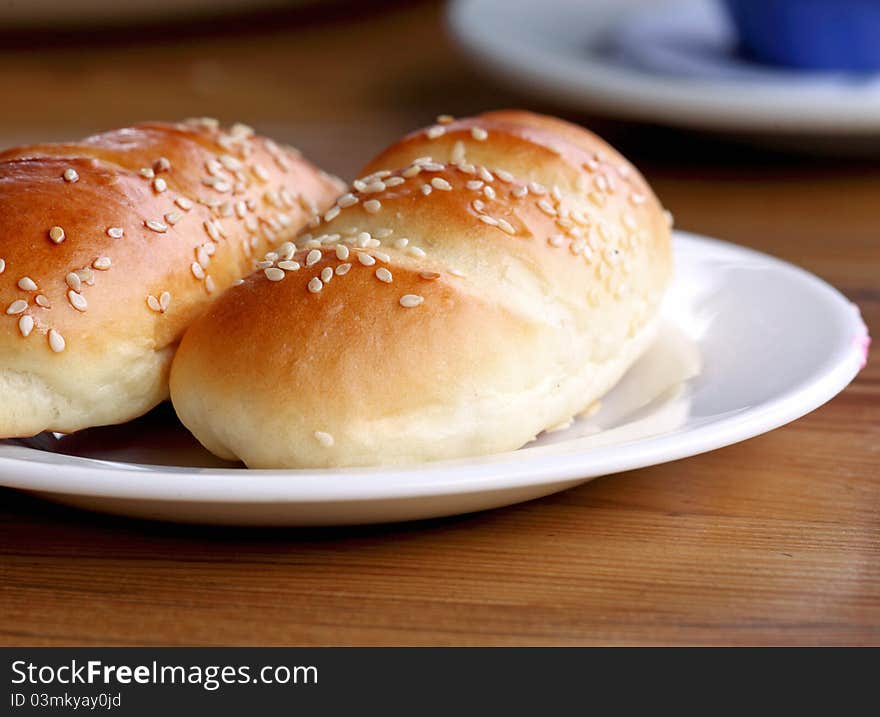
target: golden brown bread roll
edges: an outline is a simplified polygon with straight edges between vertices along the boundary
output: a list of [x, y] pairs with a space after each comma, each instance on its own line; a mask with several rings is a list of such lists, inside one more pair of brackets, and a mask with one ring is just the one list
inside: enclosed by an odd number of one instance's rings
[[617, 381], [647, 344], [671, 268], [670, 231], [666, 214], [641, 176], [622, 156], [593, 134], [560, 120], [507, 110], [438, 125], [410, 135], [380, 154], [308, 235], [266, 257], [261, 270], [230, 290], [187, 330], [172, 368], [171, 396], [180, 419], [209, 450], [224, 458], [238, 458], [254, 468], [319, 467], [406, 463], [512, 450], [587, 408]]
[[0, 437], [27, 436], [46, 430], [69, 432], [90, 426], [121, 422], [141, 414], [167, 397], [167, 376], [171, 358], [182, 331], [204, 307], [254, 266], [251, 257], [295, 234], [315, 211], [325, 208], [339, 194], [339, 183], [300, 158], [296, 152], [259, 137], [242, 124], [223, 131], [213, 120], [197, 120], [182, 124], [149, 123], [94, 136], [77, 143], [22, 147], [0, 153], [0, 358]]

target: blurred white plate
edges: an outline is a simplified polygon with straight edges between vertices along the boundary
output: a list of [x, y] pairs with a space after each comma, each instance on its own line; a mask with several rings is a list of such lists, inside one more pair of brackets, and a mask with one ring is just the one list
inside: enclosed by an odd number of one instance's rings
[[515, 88], [578, 109], [677, 126], [739, 133], [773, 135], [777, 142], [789, 139], [821, 140], [850, 138], [858, 148], [874, 148], [880, 136], [880, 77], [856, 79], [841, 75], [817, 73], [810, 74], [767, 68], [740, 60], [732, 51], [733, 40], [715, 0], [453, 0], [448, 16], [454, 36], [478, 64], [499, 80]]
[[330, 470], [248, 470], [219, 462], [196, 444], [167, 407], [129, 425], [89, 430], [59, 439], [49, 434], [22, 441], [0, 441], [0, 485], [26, 490], [65, 504], [138, 517], [221, 524], [322, 525], [395, 521], [456, 514], [507, 505], [556, 492], [600, 476], [690, 456], [758, 435], [795, 419], [823, 404], [846, 386], [857, 373], [864, 357], [866, 330], [855, 307], [833, 288], [801, 269], [744, 248], [679, 232], [675, 236], [676, 278], [664, 304], [659, 339], [603, 401], [601, 411], [563, 431], [543, 435], [533, 444], [510, 453], [407, 467]]

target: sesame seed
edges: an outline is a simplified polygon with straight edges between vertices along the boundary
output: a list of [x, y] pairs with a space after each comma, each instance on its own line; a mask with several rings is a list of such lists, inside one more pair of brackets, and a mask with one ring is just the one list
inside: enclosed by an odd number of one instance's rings
[[488, 183], [494, 181], [494, 177], [492, 173], [484, 167], [478, 167], [477, 173], [482, 180]]
[[421, 171], [420, 165], [413, 164], [408, 167], [401, 172], [401, 176], [405, 178], [411, 178], [417, 176]]
[[608, 190], [608, 180], [604, 175], [600, 174], [594, 177], [594, 185], [597, 190], [601, 192], [604, 192]]
[[171, 299], [171, 294], [167, 291], [163, 291], [159, 298], [160, 309], [164, 312], [167, 310], [170, 305]]
[[337, 266], [335, 271], [336, 275], [341, 276], [347, 274], [350, 270], [352, 265], [349, 263], [344, 263]]
[[203, 224], [203, 228], [211, 239], [215, 242], [221, 241], [220, 231], [217, 225], [214, 220], [206, 220]]
[[170, 171], [171, 167], [170, 161], [166, 157], [162, 156], [153, 163], [153, 168], [156, 173]]
[[400, 306], [407, 308], [412, 308], [418, 306], [423, 303], [424, 299], [422, 296], [413, 294], [407, 294], [402, 296], [399, 300]]
[[638, 192], [633, 192], [630, 196], [631, 202], [635, 205], [640, 205], [644, 203], [647, 199], [645, 195]]
[[410, 246], [408, 249], [408, 253], [412, 256], [419, 258], [423, 258], [427, 255], [425, 251], [419, 247], [415, 246]]
[[380, 267], [382, 268], [377, 269], [375, 273], [376, 278], [385, 283], [392, 283], [393, 279], [392, 273], [385, 267]]
[[338, 244], [335, 248], [336, 257], [340, 260], [344, 260], [348, 259], [350, 252], [348, 247], [342, 244]]
[[66, 237], [63, 229], [59, 226], [53, 226], [49, 231], [49, 237], [54, 243], [59, 244], [64, 241]]
[[405, 179], [400, 176], [388, 177], [384, 182], [386, 188], [391, 188], [405, 183]]
[[439, 137], [445, 134], [445, 128], [442, 126], [436, 125], [429, 128], [426, 132], [427, 137], [430, 139], [434, 139]]
[[225, 154], [219, 157], [221, 163], [227, 170], [232, 171], [240, 171], [243, 167], [242, 163], [236, 158], [228, 154]]
[[397, 239], [393, 242], [393, 246], [398, 249], [403, 249], [409, 244], [409, 239], [405, 237], [402, 237]]
[[34, 325], [34, 320], [32, 316], [26, 314], [21, 316], [18, 322], [19, 331], [23, 337], [28, 337], [33, 329]]
[[66, 344], [62, 335], [54, 329], [50, 329], [48, 333], [48, 342], [50, 347], [53, 352], [57, 353], [64, 352]]
[[432, 156], [422, 156], [412, 160], [412, 164], [418, 165], [422, 165], [434, 162]]
[[25, 291], [33, 291], [38, 289], [37, 285], [29, 276], [24, 276], [18, 280], [17, 284], [19, 288]]
[[528, 187], [530, 191], [534, 194], [540, 196], [548, 193], [545, 187], [539, 183], [533, 181], [529, 183]]
[[436, 121], [439, 124], [443, 125], [452, 123], [454, 120], [454, 116], [447, 114], [442, 114], [437, 116]]
[[427, 196], [431, 194], [432, 190], [432, 188], [430, 184], [423, 184], [421, 187], [421, 191], [423, 195]]
[[511, 192], [514, 197], [521, 198], [528, 194], [528, 187], [524, 185], [520, 185], [513, 188]]
[[67, 293], [68, 299], [72, 306], [79, 311], [83, 312], [87, 310], [88, 306], [86, 299], [83, 295], [70, 289]]
[[308, 254], [306, 258], [305, 263], [306, 267], [310, 267], [322, 259], [322, 255], [321, 251], [317, 249], [312, 249]]
[[461, 162], [456, 165], [457, 169], [462, 172], [471, 175], [477, 174], [477, 168], [472, 164], [471, 164]]
[[307, 287], [309, 292], [313, 293], [317, 293], [321, 291], [323, 287], [323, 283], [319, 277], [313, 277], [308, 283]]
[[481, 200], [477, 199], [472, 202], [472, 208], [478, 213], [484, 212], [485, 207], [485, 203]]
[[502, 181], [506, 183], [511, 183], [514, 179], [514, 175], [507, 171], [500, 169], [495, 169], [495, 175]]
[[373, 235], [381, 239], [389, 237], [393, 234], [393, 229], [385, 227], [384, 228], [380, 228], [374, 231]]
[[94, 285], [94, 273], [90, 267], [85, 267], [77, 270], [75, 272], [82, 282], [88, 285]]
[[175, 199], [175, 204], [181, 209], [185, 211], [189, 211], [193, 206], [193, 202], [186, 197], [180, 196]]
[[333, 436], [329, 433], [322, 431], [315, 431], [313, 435], [316, 439], [323, 447], [328, 448], [333, 446], [335, 442]]
[[139, 168], [139, 174], [143, 177], [147, 179], [154, 179], [155, 174], [152, 168]]
[[264, 260], [256, 262], [255, 267], [259, 269], [264, 269], [269, 267], [273, 265], [273, 262], [270, 260]]
[[145, 220], [144, 224], [148, 228], [155, 232], [160, 233], [165, 233], [168, 229], [168, 225], [163, 222], [155, 220]]
[[294, 271], [299, 270], [300, 266], [299, 262], [291, 260], [285, 260], [278, 263], [279, 268], [285, 271]]
[[69, 183], [74, 183], [79, 180], [79, 176], [75, 169], [71, 168], [66, 168], [62, 176], [64, 180]]
[[337, 206], [344, 208], [357, 204], [359, 200], [357, 196], [352, 193], [346, 193], [340, 197], [337, 201]]
[[110, 257], [102, 256], [97, 258], [93, 261], [92, 265], [95, 269], [103, 271], [110, 269], [112, 264]]
[[428, 162], [421, 165], [423, 171], [434, 172], [438, 172], [444, 170], [444, 165], [440, 163], [434, 162]]
[[378, 179], [383, 179], [392, 175], [392, 171], [385, 169], [381, 170], [378, 170], [363, 178], [363, 180], [369, 182]]
[[320, 277], [324, 284], [326, 284], [330, 282], [334, 274], [332, 268], [328, 266], [329, 267], [325, 267], [321, 270]]
[[153, 295], [148, 295], [146, 301], [147, 304], [150, 309], [155, 312], [161, 312], [161, 305], [158, 299]]
[[161, 193], [167, 190], [167, 183], [162, 177], [158, 177], [153, 179], [152, 186], [155, 192]]
[[506, 233], [511, 235], [515, 235], [516, 231], [514, 227], [506, 220], [502, 218], [498, 218], [498, 227]]
[[377, 260], [382, 261], [386, 263], [390, 261], [390, 255], [384, 252], [378, 251], [373, 251], [373, 255]]
[[217, 211], [221, 217], [226, 218], [231, 217], [233, 213], [233, 206], [230, 201], [226, 201], [220, 205]]
[[463, 277], [466, 275], [461, 270], [454, 268], [453, 269], [449, 269], [449, 273], [454, 276], [459, 277]]
[[496, 194], [494, 189], [490, 186], [487, 185], [483, 187], [483, 193], [487, 198], [492, 199], [496, 199]]
[[419, 273], [420, 278], [427, 280], [435, 280], [437, 279], [442, 275], [438, 272], [429, 271], [425, 271]]
[[323, 216], [323, 220], [326, 222], [333, 220], [340, 212], [340, 208], [338, 205], [334, 205], [334, 206], [327, 210]]
[[562, 246], [565, 240], [564, 236], [560, 234], [556, 234], [549, 237], [547, 241], [549, 245], [557, 248]]
[[373, 266], [376, 262], [375, 258], [369, 254], [364, 252], [359, 252], [357, 255], [358, 260], [362, 265], [367, 266]]
[[480, 214], [478, 218], [484, 223], [491, 226], [498, 226], [498, 220], [488, 215], [484, 214]]
[[173, 225], [180, 221], [184, 215], [180, 212], [175, 211], [165, 214], [164, 217], [165, 221], [170, 225]]
[[372, 193], [380, 193], [386, 189], [386, 185], [383, 181], [379, 180], [369, 182], [364, 188], [362, 192], [367, 194]]
[[379, 212], [381, 208], [381, 204], [377, 199], [372, 199], [367, 201], [363, 203], [364, 208], [367, 212], [371, 214], [375, 214]]
[[35, 298], [35, 303], [39, 306], [43, 308], [50, 308], [50, 304], [47, 298], [43, 294], [38, 294]]
[[205, 274], [202, 266], [196, 262], [191, 263], [191, 271], [195, 278], [199, 280], [204, 279]]
[[451, 191], [452, 187], [450, 183], [446, 180], [440, 177], [435, 177], [431, 179], [431, 185], [435, 188], [439, 190], [446, 191]]
[[270, 267], [263, 270], [266, 277], [269, 281], [277, 282], [283, 280], [285, 276], [285, 272], [280, 268]]
[[213, 279], [210, 275], [206, 275], [205, 280], [205, 288], [208, 293], [213, 293], [215, 289], [215, 284]]
[[604, 195], [599, 194], [595, 192], [588, 192], [587, 198], [596, 206], [600, 208], [604, 206], [605, 202]]
[[453, 146], [451, 154], [451, 158], [454, 163], [464, 162], [466, 150], [464, 143], [460, 140], [457, 140]]
[[478, 127], [471, 127], [471, 134], [474, 139], [478, 141], [484, 141], [488, 138], [488, 133], [485, 129]]
[[0, 274], [1, 274], [5, 271], [6, 265], [5, 259], [0, 259]]
[[557, 212], [550, 202], [545, 199], [541, 199], [538, 203], [538, 207], [546, 214], [552, 216], [557, 215]]
[[28, 302], [22, 299], [18, 299], [9, 304], [5, 312], [10, 315], [14, 315], [22, 313], [26, 310], [28, 306]]

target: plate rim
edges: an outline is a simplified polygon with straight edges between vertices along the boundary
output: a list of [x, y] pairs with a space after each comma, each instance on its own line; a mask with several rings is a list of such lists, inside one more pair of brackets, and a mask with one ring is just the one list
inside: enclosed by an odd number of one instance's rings
[[[39, 460], [42, 450], [0, 443], [0, 486], [29, 491], [69, 495], [153, 501], [250, 504], [272, 502], [305, 504], [312, 503], [410, 498], [504, 490], [593, 478], [697, 455], [760, 435], [797, 419], [822, 405], [843, 390], [861, 370], [862, 356], [856, 340], [868, 332], [856, 306], [827, 282], [799, 267], [750, 248], [679, 230], [673, 234], [677, 251], [699, 250], [742, 261], [744, 257], [794, 274], [846, 314], [854, 332], [852, 346], [838, 345], [812, 377], [771, 400], [684, 430], [633, 440], [623, 452], [619, 444], [559, 455], [516, 451], [409, 466], [332, 469], [264, 469], [172, 467], [118, 462], [72, 456], [60, 471], [58, 461]], [[260, 481], [246, 481], [246, 476], [258, 476]], [[3, 455], [9, 448], [18, 455]]]
[[[447, 23], [455, 40], [464, 51], [498, 81], [514, 87], [529, 81], [535, 93], [573, 108], [611, 112], [615, 116], [676, 126], [737, 132], [769, 132], [775, 135], [839, 135], [867, 137], [880, 133], [880, 85], [875, 80], [871, 94], [856, 86], [823, 85], [787, 87], [774, 84], [765, 86], [729, 79], [711, 79], [650, 73], [600, 60], [586, 53], [577, 63], [566, 53], [550, 52], [536, 44], [506, 42], [503, 32], [495, 35], [483, 31], [484, 23], [471, 22], [476, 11], [503, 5], [506, 0], [452, 0], [447, 7]], [[648, 0], [629, 0], [633, 9], [639, 3], [646, 5]], [[551, 5], [570, 0], [549, 0]], [[547, 3], [542, 3], [542, 11], [548, 11]], [[597, 12], [610, 13], [603, 8]]]

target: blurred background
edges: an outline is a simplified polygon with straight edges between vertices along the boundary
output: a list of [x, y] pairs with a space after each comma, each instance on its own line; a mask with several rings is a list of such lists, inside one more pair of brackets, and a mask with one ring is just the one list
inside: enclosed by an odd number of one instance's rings
[[[880, 134], [880, 86], [873, 71], [876, 31], [859, 43], [852, 27], [871, 26], [864, 10], [880, 6], [872, 0], [546, 0], [429, 0], [353, 2], [334, 0], [7, 0], [0, 4], [0, 144], [4, 146], [69, 138], [144, 120], [208, 116], [251, 124], [259, 131], [300, 147], [313, 161], [349, 180], [378, 149], [442, 113], [464, 115], [494, 108], [519, 107], [556, 114], [589, 127], [623, 150], [644, 172], [681, 227], [748, 244], [805, 266], [858, 297], [860, 287], [877, 285], [877, 163]], [[834, 28], [840, 37], [806, 37], [804, 28]], [[766, 54], [768, 37], [789, 43], [780, 56]], [[732, 23], [737, 13], [754, 25], [751, 37]], [[805, 45], [824, 49], [818, 54], [797, 55]], [[814, 14], [797, 29], [808, 5]], [[838, 13], [828, 21], [821, 8]]]

